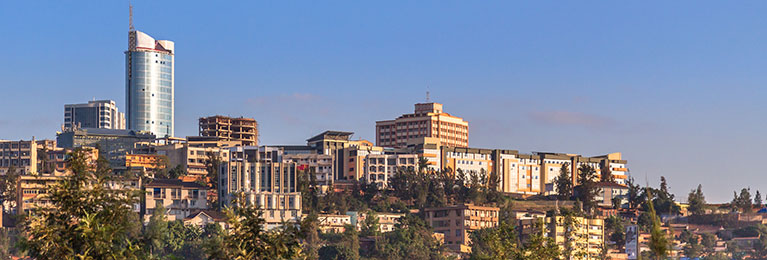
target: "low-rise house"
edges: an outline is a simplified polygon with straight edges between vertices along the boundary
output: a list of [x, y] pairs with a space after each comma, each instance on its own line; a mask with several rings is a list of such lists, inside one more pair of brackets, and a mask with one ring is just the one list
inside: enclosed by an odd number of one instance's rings
[[346, 230], [346, 225], [351, 225], [351, 215], [323, 214], [318, 215], [319, 228], [321, 232], [326, 233], [342, 233]]
[[193, 212], [189, 215], [183, 219], [184, 225], [193, 225], [198, 227], [203, 228], [210, 224], [216, 224], [220, 225], [222, 229], [226, 230], [229, 227], [227, 222], [227, 218], [225, 214], [219, 211], [206, 209], [207, 210], [200, 210]]
[[166, 215], [169, 220], [182, 220], [187, 217], [193, 212], [200, 210], [208, 209], [207, 200], [207, 187], [195, 182], [184, 182], [179, 179], [155, 179], [145, 185], [146, 192], [145, 203], [146, 214], [144, 219], [148, 220], [158, 206], [162, 205], [166, 211]]

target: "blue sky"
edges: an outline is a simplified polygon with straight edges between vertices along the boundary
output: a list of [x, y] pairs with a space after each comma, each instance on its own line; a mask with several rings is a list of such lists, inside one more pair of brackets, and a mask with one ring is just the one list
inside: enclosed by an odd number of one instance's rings
[[[470, 121], [470, 147], [577, 153], [587, 155], [623, 152], [636, 179], [657, 186], [659, 176], [664, 175], [679, 198], [700, 183], [711, 202], [729, 201], [733, 190], [742, 188], [763, 189], [765, 135], [767, 44], [767, 2], [675, 1], [576, 1], [566, 2], [544, 1], [285, 1], [255, 2], [134, 1], [134, 21], [136, 28], [157, 38], [176, 41], [176, 135], [196, 135], [196, 118], [216, 114], [253, 117], [260, 122], [262, 144], [297, 144], [326, 129], [354, 131], [356, 138], [374, 140], [374, 122], [410, 112], [429, 89], [433, 101], [444, 103], [446, 111]], [[0, 3], [0, 89], [0, 139], [54, 138], [63, 118], [63, 104], [98, 99], [114, 99], [124, 108], [124, 53], [127, 47], [128, 12], [127, 1], [4, 1]]]

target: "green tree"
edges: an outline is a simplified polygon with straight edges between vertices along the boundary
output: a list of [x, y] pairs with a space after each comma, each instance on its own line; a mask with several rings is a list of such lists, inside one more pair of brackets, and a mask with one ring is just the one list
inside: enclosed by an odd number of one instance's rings
[[609, 216], [605, 221], [605, 234], [608, 235], [609, 241], [613, 242], [615, 249], [621, 249], [625, 244], [625, 240], [626, 236], [625, 232], [625, 228], [622, 221], [619, 217], [615, 216]]
[[38, 259], [135, 259], [140, 258], [141, 249], [139, 238], [138, 216], [132, 209], [132, 205], [138, 202], [139, 193], [135, 191], [108, 189], [104, 178], [97, 176], [94, 169], [89, 166], [85, 155], [82, 150], [78, 149], [71, 153], [68, 162], [72, 174], [59, 183], [48, 188], [46, 193], [51, 207], [37, 208], [25, 222], [25, 240], [21, 242], [23, 249], [32, 257]]
[[600, 172], [600, 181], [603, 182], [607, 182], [614, 183], [615, 181], [614, 175], [613, 175], [611, 170], [610, 170], [609, 166], [604, 166], [606, 167], [601, 167]]
[[757, 190], [754, 197], [754, 203], [753, 203], [757, 208], [761, 209], [763, 205], [762, 198], [762, 197], [759, 190]]
[[[205, 155], [207, 155], [207, 159], [205, 160], [205, 164], [207, 175], [206, 181], [209, 188], [213, 190], [218, 191], [218, 181], [220, 172], [221, 162], [220, 158], [217, 153], [209, 152]], [[214, 209], [219, 210], [220, 208], [220, 204], [219, 200], [226, 194], [217, 194], [217, 198], [212, 198], [216, 201], [211, 201]]]
[[572, 195], [573, 187], [572, 178], [570, 172], [570, 163], [564, 163], [560, 169], [559, 174], [555, 179], [554, 182], [557, 190], [557, 194], [560, 200], [566, 200], [571, 198], [573, 194]]
[[704, 214], [706, 202], [705, 197], [702, 192], [702, 185], [699, 184], [697, 189], [691, 191], [688, 195], [688, 202], [689, 206], [688, 210], [694, 215], [700, 215]]
[[319, 234], [319, 221], [317, 213], [311, 212], [301, 221], [300, 228], [301, 234], [301, 238], [303, 241], [304, 254], [306, 255], [308, 259], [315, 259], [319, 258], [318, 251], [321, 245]]
[[225, 250], [228, 258], [240, 260], [251, 259], [297, 259], [302, 258], [301, 246], [299, 242], [299, 236], [298, 231], [293, 225], [283, 225], [281, 228], [270, 231], [263, 230], [265, 223], [260, 210], [251, 205], [245, 205], [242, 195], [237, 195], [237, 198], [233, 202], [234, 207], [226, 209], [227, 219], [230, 228], [224, 239]]
[[145, 245], [145, 249], [148, 250], [148, 255], [151, 257], [157, 255], [164, 255], [164, 240], [168, 230], [168, 223], [165, 215], [166, 211], [162, 204], [158, 204], [156, 208], [153, 211], [148, 224], [144, 227], [143, 238]]
[[521, 253], [517, 232], [514, 228], [513, 225], [507, 222], [500, 222], [497, 227], [485, 228], [472, 232], [470, 236], [471, 240], [471, 252], [470, 259], [517, 259]]
[[596, 197], [601, 189], [596, 185], [596, 174], [594, 168], [588, 165], [583, 164], [579, 169], [579, 172], [577, 176], [578, 184], [575, 188], [575, 198], [583, 203], [584, 211], [591, 213], [596, 206], [595, 196]]
[[371, 258], [376, 259], [444, 259], [443, 255], [445, 251], [442, 245], [438, 240], [434, 238], [432, 230], [423, 220], [416, 216], [411, 214], [407, 214], [399, 219], [399, 223], [395, 225], [394, 231], [383, 234], [383, 240], [377, 241], [376, 249]]
[[[20, 176], [19, 170], [17, 170], [14, 166], [10, 166], [4, 175], [0, 175], [0, 207], [5, 207], [6, 203], [7, 201], [10, 207], [15, 208], [17, 199], [17, 187]], [[2, 212], [4, 212], [9, 209], [2, 209]]]
[[633, 177], [629, 177], [627, 180], [628, 191], [627, 198], [628, 196], [629, 208], [631, 209], [635, 209], [644, 201], [644, 197], [642, 196], [641, 195], [642, 188], [638, 185], [634, 181]]
[[364, 221], [362, 222], [360, 235], [365, 237], [370, 236], [378, 236], [380, 232], [380, 228], [379, 221], [377, 214], [372, 210], [368, 210], [365, 217]]
[[750, 189], [744, 188], [743, 188], [740, 193], [739, 195], [738, 195], [734, 193], [734, 197], [732, 203], [731, 201], [731, 205], [734, 210], [738, 210], [741, 212], [745, 213], [749, 213], [752, 211], [753, 207], [752, 199], [750, 193]]
[[560, 259], [560, 252], [559, 247], [551, 237], [544, 236], [543, 231], [543, 223], [539, 221], [534, 225], [533, 229], [538, 231], [532, 233], [528, 239], [524, 242], [522, 251], [519, 254], [517, 259], [524, 260], [553, 260]]
[[[667, 255], [669, 248], [669, 242], [666, 236], [666, 233], [661, 229], [661, 225], [660, 220], [655, 211], [653, 203], [647, 203], [649, 207], [649, 212], [652, 219], [651, 235], [649, 243], [650, 250], [657, 260], [664, 259]], [[652, 200], [647, 192], [648, 196], [647, 198], [648, 202]]]

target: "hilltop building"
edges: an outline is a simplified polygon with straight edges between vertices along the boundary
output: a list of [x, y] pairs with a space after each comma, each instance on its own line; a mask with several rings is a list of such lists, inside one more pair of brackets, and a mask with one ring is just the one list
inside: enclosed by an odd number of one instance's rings
[[127, 128], [138, 131], [148, 131], [160, 137], [169, 136], [174, 136], [175, 103], [174, 96], [174, 64], [175, 47], [174, 42], [166, 40], [156, 40], [147, 34], [133, 29], [132, 24], [129, 33], [129, 49], [125, 52], [126, 62], [126, 103]]
[[111, 100], [94, 100], [87, 103], [79, 104], [66, 104], [64, 108], [64, 122], [63, 127], [66, 128], [78, 127], [83, 128], [95, 128], [118, 129], [125, 129], [126, 122], [124, 113], [118, 111], [115, 101]]
[[441, 103], [415, 103], [415, 111], [411, 114], [405, 114], [393, 120], [376, 121], [376, 145], [386, 147], [405, 147], [414, 140], [418, 140], [424, 137], [432, 137], [437, 138], [442, 145], [456, 147], [468, 147], [469, 126], [467, 122], [461, 118], [443, 112]]
[[255, 119], [242, 117], [236, 118], [217, 115], [215, 116], [205, 117], [199, 118], [199, 135], [206, 137], [218, 137], [222, 140], [227, 141], [238, 141], [247, 146], [258, 146], [258, 134], [257, 123]]

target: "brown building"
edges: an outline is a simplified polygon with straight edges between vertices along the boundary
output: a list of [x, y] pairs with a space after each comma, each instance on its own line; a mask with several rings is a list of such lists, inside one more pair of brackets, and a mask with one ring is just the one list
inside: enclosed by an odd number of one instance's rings
[[470, 204], [462, 204], [439, 208], [429, 208], [425, 209], [426, 219], [433, 229], [435, 233], [440, 233], [444, 235], [445, 242], [450, 249], [462, 252], [468, 252], [470, 243], [469, 236], [471, 231], [489, 227], [494, 227], [498, 225], [499, 217], [499, 208], [495, 207], [489, 207], [477, 206]]
[[241, 117], [235, 118], [217, 115], [216, 116], [204, 117], [199, 119], [199, 136], [213, 136], [221, 138], [228, 141], [241, 141], [243, 146], [258, 146], [257, 140], [258, 136], [257, 123], [255, 119]]
[[441, 103], [415, 103], [415, 111], [411, 114], [405, 114], [393, 120], [376, 121], [376, 145], [386, 147], [405, 147], [414, 140], [423, 140], [422, 137], [433, 137], [438, 138], [441, 145], [457, 147], [468, 147], [468, 135], [469, 131], [467, 122], [461, 118], [443, 112]]

